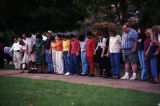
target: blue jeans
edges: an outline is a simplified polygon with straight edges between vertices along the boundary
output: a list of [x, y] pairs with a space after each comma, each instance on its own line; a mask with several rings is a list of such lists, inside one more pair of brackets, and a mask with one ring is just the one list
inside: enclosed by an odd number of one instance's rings
[[148, 80], [149, 78], [149, 73], [148, 69], [147, 64], [144, 58], [144, 50], [138, 50], [138, 55], [140, 63], [142, 70], [141, 76], [141, 80]]
[[66, 55], [68, 55], [68, 51], [63, 51], [64, 60], [66, 71], [70, 73], [71, 72], [70, 65], [70, 58]]
[[82, 69], [82, 74], [87, 74], [88, 68], [88, 61], [86, 56], [86, 52], [81, 52], [81, 57]]
[[76, 54], [77, 53], [71, 53], [70, 57], [70, 61], [71, 71], [72, 74], [80, 74], [80, 68]]
[[53, 72], [53, 67], [52, 58], [50, 54], [49, 55], [49, 50], [46, 50], [46, 55], [45, 53], [46, 59], [46, 61], [48, 65], [48, 70], [49, 72]]
[[155, 56], [151, 58], [150, 59], [150, 65], [153, 77], [155, 78], [158, 77], [157, 72], [157, 65], [158, 61], [156, 56]]
[[110, 59], [111, 65], [113, 72], [114, 77], [115, 76], [119, 76], [120, 70], [120, 53], [110, 53]]

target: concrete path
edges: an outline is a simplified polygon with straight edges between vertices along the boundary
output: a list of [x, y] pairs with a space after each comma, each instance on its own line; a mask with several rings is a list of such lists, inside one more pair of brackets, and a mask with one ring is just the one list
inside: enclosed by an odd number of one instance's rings
[[136, 80], [135, 81], [123, 80], [117, 79], [119, 80], [115, 80], [107, 78], [104, 79], [99, 77], [95, 77], [79, 76], [72, 75], [70, 76], [59, 75], [51, 74], [37, 74], [23, 73], [19, 73], [22, 71], [16, 70], [0, 70], [0, 76], [10, 76], [17, 77], [28, 78], [35, 79], [52, 80], [56, 80], [68, 82], [82, 84], [94, 85], [101, 86], [105, 86], [117, 88], [124, 88], [142, 91], [149, 92], [157, 93], [160, 94], [160, 84], [150, 84], [149, 82]]

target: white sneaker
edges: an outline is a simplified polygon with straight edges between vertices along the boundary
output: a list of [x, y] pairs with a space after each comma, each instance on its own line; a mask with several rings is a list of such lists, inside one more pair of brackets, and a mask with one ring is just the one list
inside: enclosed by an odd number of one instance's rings
[[125, 80], [128, 80], [129, 78], [129, 76], [128, 75], [124, 75], [124, 76], [119, 79]]
[[136, 76], [132, 76], [129, 80], [135, 80], [136, 78]]
[[63, 74], [67, 76], [71, 74], [68, 72], [65, 74]]

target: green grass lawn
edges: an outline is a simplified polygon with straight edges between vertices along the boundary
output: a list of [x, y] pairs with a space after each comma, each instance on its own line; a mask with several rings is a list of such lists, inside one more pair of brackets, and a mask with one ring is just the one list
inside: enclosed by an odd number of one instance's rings
[[64, 82], [59, 81], [39, 80], [28, 79], [24, 78], [4, 77], [0, 76], [0, 106], [158, 106], [158, 103], [160, 103], [160, 95], [158, 94], [142, 92], [133, 90], [112, 88], [100, 86], [93, 86], [81, 84], [75, 84]]

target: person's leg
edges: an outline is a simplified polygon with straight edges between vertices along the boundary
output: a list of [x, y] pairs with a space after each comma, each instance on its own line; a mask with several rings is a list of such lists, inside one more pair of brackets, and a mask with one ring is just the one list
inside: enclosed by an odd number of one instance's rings
[[16, 70], [18, 67], [18, 66], [17, 63], [18, 65], [17, 61], [17, 57], [16, 52], [14, 52], [13, 57], [13, 62]]
[[123, 60], [125, 64], [125, 75], [122, 77], [120, 78], [125, 80], [128, 79], [129, 79], [129, 70], [130, 66], [128, 65], [130, 65], [128, 52], [130, 51], [128, 50], [124, 50], [122, 51], [123, 55]]
[[74, 55], [75, 54], [71, 53], [70, 58], [70, 62], [71, 74], [75, 74], [75, 68], [74, 59]]
[[157, 63], [158, 61], [156, 56], [152, 57], [154, 58], [150, 58], [150, 64], [153, 77], [156, 82], [159, 82], [157, 72]]
[[119, 77], [120, 69], [120, 53], [115, 53], [114, 55], [115, 67], [115, 76]]
[[86, 52], [83, 53], [84, 61], [84, 74], [87, 74], [88, 72], [88, 60], [86, 56]]
[[82, 73], [80, 74], [84, 74], [85, 68], [85, 61], [84, 52], [81, 52], [81, 59], [82, 69]]
[[89, 56], [88, 58], [87, 56], [90, 68], [90, 74], [93, 75], [94, 75], [94, 56]]
[[64, 63], [62, 56], [62, 51], [59, 51], [58, 53], [59, 57], [58, 61], [59, 59], [59, 72], [60, 74], [64, 74], [64, 65], [63, 61]]
[[115, 63], [114, 54], [112, 53], [110, 53], [110, 61], [113, 73], [114, 77], [116, 74], [116, 69], [115, 66], [116, 68]]
[[145, 57], [144, 54], [144, 50], [142, 50], [141, 58], [142, 62], [142, 67], [141, 80], [148, 80], [149, 78], [149, 74], [148, 69], [145, 58], [143, 57]]
[[56, 71], [56, 50], [52, 50], [52, 60], [54, 71], [55, 73]]
[[133, 74], [131, 78], [129, 79], [131, 80], [135, 80], [136, 78], [137, 65], [138, 59], [137, 52], [134, 52], [130, 51], [132, 52], [129, 54], [129, 60], [131, 64], [133, 72]]
[[68, 51], [64, 51], [63, 53], [64, 61], [65, 65], [66, 73], [70, 73], [69, 62], [68, 58], [67, 54], [68, 56]]
[[53, 72], [53, 68], [52, 57], [49, 53], [49, 50], [45, 50], [47, 51], [48, 61], [48, 65], [49, 69], [48, 67], [49, 71], [48, 69], [49, 72]]
[[77, 54], [73, 54], [74, 64], [75, 62], [75, 68], [76, 74], [80, 74], [80, 68], [77, 56], [75, 55]]

